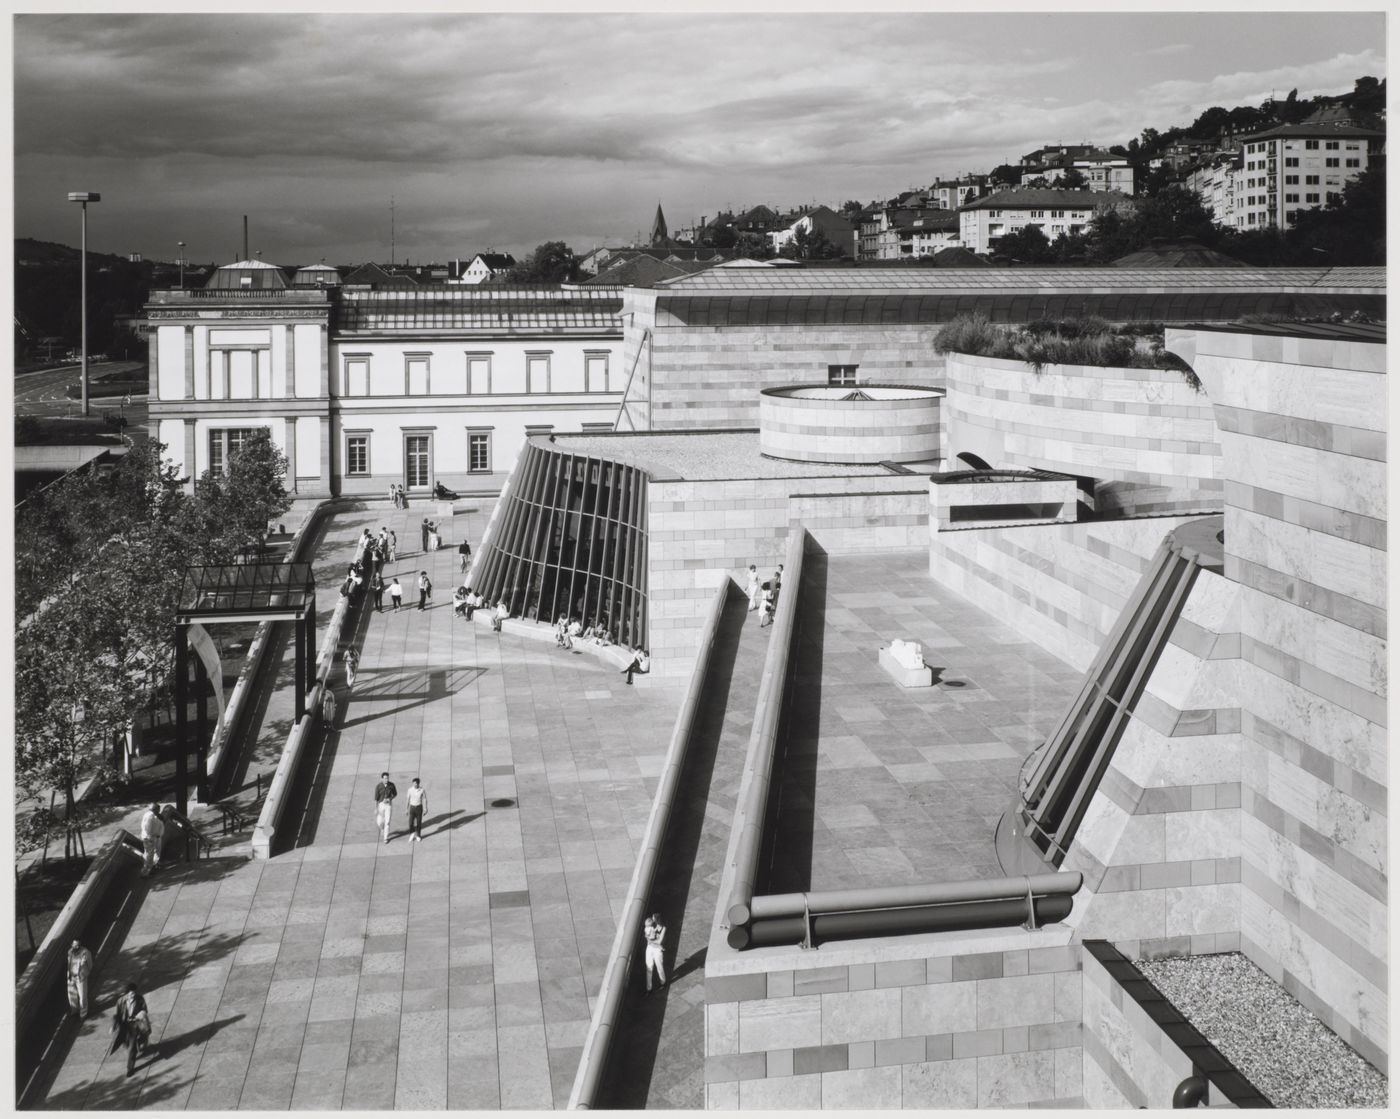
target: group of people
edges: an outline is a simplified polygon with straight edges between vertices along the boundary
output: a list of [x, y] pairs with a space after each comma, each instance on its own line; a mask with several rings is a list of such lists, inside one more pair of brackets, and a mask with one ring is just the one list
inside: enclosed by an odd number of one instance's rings
[[437, 551], [441, 546], [441, 539], [437, 524], [424, 517], [420, 526], [422, 549], [424, 553]]
[[408, 509], [409, 498], [403, 485], [399, 484], [391, 484], [389, 487], [389, 498], [396, 509]]
[[759, 613], [759, 627], [762, 628], [772, 624], [781, 588], [783, 565], [779, 564], [770, 581], [761, 581], [755, 564], [748, 567], [748, 577], [746, 592], [749, 602], [748, 611]]
[[[113, 1038], [109, 1053], [122, 1046], [127, 1048], [126, 1075], [131, 1076], [134, 1071], [137, 1054], [148, 1045], [151, 1032], [151, 1020], [146, 1002], [134, 983], [127, 982], [115, 1005], [111, 1027]], [[66, 990], [70, 1016], [83, 1020], [87, 1018], [90, 1008], [89, 991], [93, 966], [92, 952], [76, 939], [71, 942], [66, 959]]]

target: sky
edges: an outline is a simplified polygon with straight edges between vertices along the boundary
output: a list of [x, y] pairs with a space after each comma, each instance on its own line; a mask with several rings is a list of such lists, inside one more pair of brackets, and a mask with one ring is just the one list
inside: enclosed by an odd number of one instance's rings
[[673, 230], [727, 209], [884, 199], [942, 176], [988, 170], [1050, 142], [1125, 143], [1146, 128], [1188, 124], [1207, 107], [1349, 91], [1359, 75], [1385, 76], [1385, 23], [1381, 13], [903, 13], [484, 14], [20, 15], [14, 21], [14, 235], [77, 244], [78, 216], [67, 191], [101, 191], [89, 214], [89, 248], [172, 261], [182, 240], [192, 261], [226, 263], [241, 255], [243, 214], [249, 215], [251, 250], [278, 264], [443, 261], [491, 249], [522, 255], [545, 240], [563, 240], [578, 252], [646, 237], [658, 202]]

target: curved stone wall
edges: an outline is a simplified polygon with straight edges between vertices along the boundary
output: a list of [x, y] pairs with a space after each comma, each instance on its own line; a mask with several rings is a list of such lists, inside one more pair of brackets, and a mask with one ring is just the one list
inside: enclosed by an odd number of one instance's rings
[[1096, 510], [1124, 514], [1206, 512], [1220, 510], [1223, 500], [1219, 437], [1210, 400], [1174, 370], [1046, 365], [1039, 374], [1024, 362], [960, 354], [946, 355], [948, 454], [972, 451], [997, 468], [1046, 469], [1095, 478]]
[[760, 450], [766, 456], [799, 461], [856, 464], [891, 462], [929, 462], [943, 459], [942, 390], [922, 386], [864, 385], [855, 386], [797, 385], [763, 390], [759, 396]]

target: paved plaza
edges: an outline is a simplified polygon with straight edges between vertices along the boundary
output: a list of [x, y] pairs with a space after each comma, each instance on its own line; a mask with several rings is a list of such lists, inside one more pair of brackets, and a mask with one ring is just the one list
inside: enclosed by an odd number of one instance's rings
[[[682, 690], [645, 677], [632, 687], [605, 661], [452, 617], [450, 589], [460, 579], [454, 538], [430, 557], [417, 553], [417, 512], [369, 511], [328, 520], [313, 544], [323, 623], [359, 529], [391, 522], [399, 533], [405, 607], [376, 614], [368, 601], [352, 631], [363, 662], [335, 734], [313, 739], [271, 862], [253, 862], [226, 844], [214, 858], [170, 868], [139, 888], [121, 921], [120, 951], [99, 964], [99, 1016], [59, 1037], [34, 1102], [50, 1108], [552, 1108], [566, 1104]], [[950, 880], [997, 873], [990, 838], [1022, 759], [1060, 713], [1079, 677], [929, 578], [921, 556], [810, 557], [807, 561], [775, 813], [770, 891]], [[651, 904], [670, 921], [673, 985], [651, 997], [633, 991], [608, 1094], [620, 1105], [702, 1107], [703, 961], [768, 636], [736, 592], [726, 613], [686, 776], [696, 795], [681, 805]], [[122, 1055], [108, 1056], [107, 1016], [119, 981], [136, 978], [150, 1001], [158, 1052], [126, 1080]], [[259, 711], [261, 729], [240, 782], [272, 767], [291, 721], [289, 662]], [[927, 690], [902, 690], [877, 666], [877, 647], [896, 635], [920, 641], [941, 682]], [[372, 788], [386, 768], [400, 789], [392, 842], [383, 845], [374, 830]], [[417, 775], [429, 790], [423, 843], [409, 843], [402, 794]], [[435, 583], [435, 604], [420, 613], [409, 584], [426, 565]], [[478, 513], [449, 529], [476, 538]], [[332, 676], [345, 700], [343, 665]]]
[[[782, 856], [765, 860], [771, 879], [759, 884], [763, 893], [921, 884], [1002, 876], [992, 845], [994, 823], [1010, 805], [1022, 760], [1052, 729], [1079, 687], [1083, 674], [1046, 653], [930, 577], [925, 553], [806, 557], [789, 699], [775, 779], [781, 785], [767, 840]], [[878, 665], [877, 650], [897, 637], [919, 642], [936, 678], [933, 688], [902, 688]]]
[[[98, 963], [95, 1016], [55, 1046], [39, 1106], [53, 1109], [163, 1107], [214, 1109], [551, 1108], [566, 1103], [597, 990], [678, 706], [681, 689], [646, 678], [629, 688], [615, 669], [594, 658], [455, 619], [448, 599], [458, 576], [454, 545], [425, 558], [416, 554], [419, 511], [373, 510], [334, 517], [316, 542], [316, 572], [325, 614], [360, 529], [390, 523], [400, 535], [400, 580], [427, 566], [436, 586], [434, 607], [363, 616], [361, 677], [341, 711], [342, 727], [307, 759], [309, 795], [295, 798], [274, 859], [263, 863], [228, 854], [163, 871], [138, 890], [119, 953]], [[144, 1058], [128, 1081], [121, 1054], [107, 1056], [110, 1009], [120, 980], [137, 979], [150, 1004], [158, 1059]], [[375, 841], [372, 789], [387, 768], [400, 789], [392, 843]], [[429, 789], [423, 843], [408, 842], [402, 795], [414, 775]], [[272, 722], [286, 719], [285, 671], [263, 717]]]

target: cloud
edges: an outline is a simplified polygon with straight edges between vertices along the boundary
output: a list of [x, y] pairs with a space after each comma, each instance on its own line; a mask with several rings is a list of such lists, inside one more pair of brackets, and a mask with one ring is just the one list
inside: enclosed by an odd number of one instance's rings
[[14, 25], [16, 232], [43, 236], [72, 224], [59, 201], [66, 181], [104, 190], [102, 237], [119, 228], [128, 248], [182, 239], [222, 250], [240, 213], [260, 210], [268, 254], [333, 259], [387, 245], [387, 196], [400, 200], [400, 240], [416, 256], [471, 250], [478, 239], [516, 250], [556, 237], [630, 237], [662, 197], [675, 225], [728, 205], [883, 197], [943, 173], [986, 169], [1051, 140], [1123, 142], [1143, 129], [1187, 122], [1210, 104], [1257, 103], [1269, 90], [1346, 88], [1361, 72], [1385, 73], [1377, 48], [1330, 50], [1294, 65], [1256, 63], [1252, 38], [1229, 39], [1204, 17], [1176, 16], [1163, 25], [1120, 17], [1107, 29], [1102, 16], [1030, 16], [916, 13], [755, 15], [715, 13], [668, 15], [476, 15], [18, 16]]

